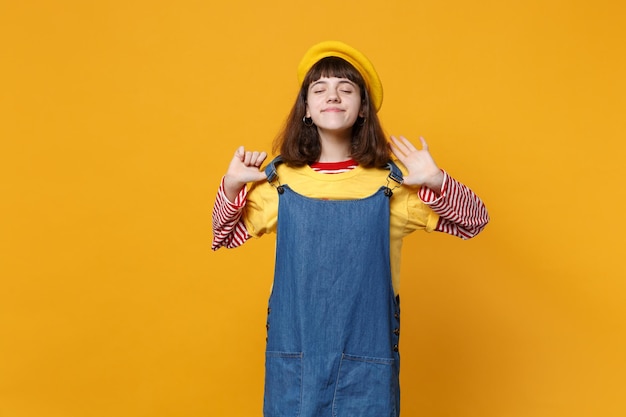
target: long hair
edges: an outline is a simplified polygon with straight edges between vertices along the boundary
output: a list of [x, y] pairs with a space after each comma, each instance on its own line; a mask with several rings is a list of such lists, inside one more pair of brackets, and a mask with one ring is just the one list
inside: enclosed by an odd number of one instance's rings
[[311, 83], [316, 81], [323, 77], [335, 77], [348, 79], [356, 84], [360, 88], [361, 98], [361, 110], [365, 120], [359, 117], [352, 129], [351, 148], [351, 157], [360, 165], [366, 167], [384, 167], [390, 158], [390, 151], [386, 137], [371, 101], [363, 77], [352, 65], [343, 59], [336, 57], [326, 57], [317, 62], [309, 71], [304, 79], [295, 103], [290, 112], [283, 128], [274, 141], [273, 148], [274, 153], [280, 153], [285, 163], [292, 166], [301, 166], [316, 162], [321, 154], [321, 144], [316, 125], [308, 126], [303, 123], [306, 110], [306, 104], [308, 89]]

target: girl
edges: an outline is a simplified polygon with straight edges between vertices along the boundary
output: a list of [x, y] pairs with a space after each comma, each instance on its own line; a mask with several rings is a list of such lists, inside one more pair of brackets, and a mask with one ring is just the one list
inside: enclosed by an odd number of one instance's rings
[[[282, 132], [273, 147], [281, 155], [260, 170], [268, 154], [238, 147], [220, 186], [213, 211], [214, 251], [222, 246], [237, 247], [250, 238], [273, 232], [277, 234], [274, 282], [268, 305], [264, 413], [265, 417], [288, 416], [315, 417], [399, 416], [399, 269], [402, 238], [415, 230], [440, 231], [465, 239], [473, 237], [483, 229], [489, 220], [484, 204], [473, 192], [437, 167], [422, 137], [420, 150], [404, 137], [386, 139], [376, 114], [382, 103], [382, 86], [372, 63], [357, 50], [340, 42], [330, 41], [313, 46], [305, 55], [298, 68], [300, 91]], [[399, 165], [391, 161], [391, 153], [400, 161]], [[253, 183], [248, 193], [246, 183]]]

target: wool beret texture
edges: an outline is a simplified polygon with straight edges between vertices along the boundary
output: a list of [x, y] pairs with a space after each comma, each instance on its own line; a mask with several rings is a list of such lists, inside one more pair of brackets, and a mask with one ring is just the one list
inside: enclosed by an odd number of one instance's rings
[[343, 59], [348, 62], [356, 68], [364, 79], [370, 96], [371, 102], [377, 112], [380, 108], [382, 104], [383, 94], [382, 84], [378, 75], [372, 63], [361, 52], [350, 46], [340, 41], [324, 41], [313, 46], [307, 51], [298, 66], [298, 80], [301, 85], [309, 70], [320, 60], [327, 57], [338, 57]]

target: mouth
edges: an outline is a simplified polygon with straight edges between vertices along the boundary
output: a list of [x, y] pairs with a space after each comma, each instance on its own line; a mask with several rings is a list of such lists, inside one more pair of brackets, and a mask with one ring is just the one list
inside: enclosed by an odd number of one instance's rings
[[339, 108], [333, 107], [329, 108], [327, 108], [322, 110], [322, 112], [342, 112], [343, 110]]

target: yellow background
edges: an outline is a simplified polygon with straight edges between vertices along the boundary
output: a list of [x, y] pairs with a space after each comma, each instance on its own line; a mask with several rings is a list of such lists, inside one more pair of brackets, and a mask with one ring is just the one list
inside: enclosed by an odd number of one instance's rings
[[266, 300], [271, 281], [273, 238], [254, 241], [237, 250], [210, 252], [210, 212], [218, 183], [237, 145], [267, 150], [296, 96], [296, 65], [307, 47], [321, 40], [340, 39], [362, 50], [375, 64], [386, 90], [381, 115], [386, 131], [416, 140], [424, 135], [438, 164], [474, 189], [485, 200], [493, 220], [482, 235], [469, 242], [438, 234], [419, 233], [406, 239], [402, 289], [403, 318], [402, 357], [403, 416], [513, 417], [532, 416], [626, 416], [626, 270], [624, 263], [626, 64], [625, 6], [619, 1], [343, 1], [293, 2], [161, 0], [61, 1], [1, 0], [0, 13], [0, 417], [164, 416], [257, 416], [261, 414]]

